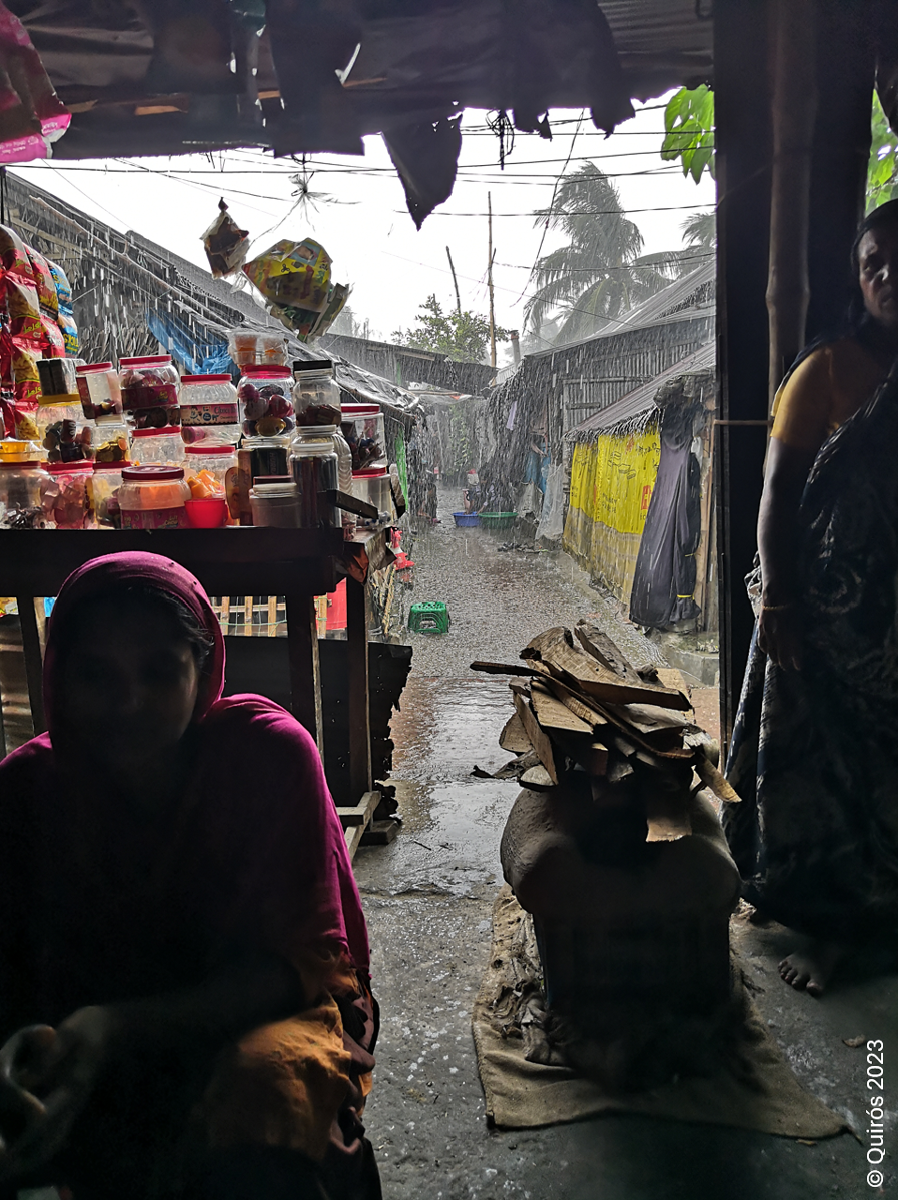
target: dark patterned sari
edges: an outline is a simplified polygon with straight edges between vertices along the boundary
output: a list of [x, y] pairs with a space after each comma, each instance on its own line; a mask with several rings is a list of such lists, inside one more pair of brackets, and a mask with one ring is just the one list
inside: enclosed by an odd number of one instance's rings
[[898, 932], [898, 387], [898, 363], [875, 395], [822, 446], [809, 477], [800, 507], [800, 569], [804, 651], [802, 671], [784, 670], [770, 663], [758, 647], [755, 628], [726, 774], [744, 803], [725, 806], [723, 827], [744, 881], [743, 895], [767, 915], [804, 932], [839, 940]]

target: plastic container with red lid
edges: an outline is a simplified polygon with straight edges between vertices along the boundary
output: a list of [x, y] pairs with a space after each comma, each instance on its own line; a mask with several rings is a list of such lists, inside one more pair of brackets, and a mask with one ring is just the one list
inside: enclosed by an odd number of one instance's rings
[[389, 472], [384, 468], [371, 468], [353, 472], [353, 493], [356, 498], [372, 505], [379, 511], [376, 519], [356, 516], [357, 527], [372, 529], [386, 526], [394, 520], [394, 512]]
[[123, 411], [128, 412], [137, 429], [156, 428], [181, 424], [178, 402], [179, 374], [169, 355], [155, 355], [119, 359], [120, 372], [119, 377]]
[[183, 466], [185, 457], [185, 448], [178, 426], [170, 426], [159, 429], [137, 429], [132, 435], [130, 454], [133, 463], [143, 465], [160, 465]]
[[61, 462], [50, 463], [47, 469], [49, 477], [42, 490], [42, 503], [48, 519], [59, 529], [83, 529], [96, 527], [91, 484], [93, 472], [93, 463], [87, 461], [69, 463]]
[[269, 438], [289, 434], [295, 427], [292, 398], [293, 377], [286, 366], [245, 366], [237, 389], [244, 435], [251, 438], [258, 437]]
[[32, 442], [13, 439], [0, 440], [0, 527], [29, 529], [54, 528], [52, 520], [48, 519], [42, 504], [43, 493], [51, 478], [40, 460], [40, 450]]
[[188, 524], [185, 504], [191, 497], [190, 489], [185, 480], [183, 467], [155, 465], [139, 465], [122, 469], [122, 485], [119, 491], [119, 503], [121, 511], [123, 529], [187, 528]]
[[122, 400], [118, 374], [110, 361], [81, 365], [76, 368], [77, 385], [84, 415], [89, 420], [97, 420], [122, 414]]
[[352, 468], [354, 473], [362, 469], [387, 468], [385, 445], [383, 416], [378, 404], [343, 404], [340, 428], [349, 447], [352, 458]]
[[121, 511], [119, 503], [119, 494], [122, 484], [122, 471], [131, 466], [131, 462], [94, 461], [90, 485], [92, 505], [97, 524], [102, 528], [121, 528]]
[[186, 445], [201, 442], [222, 444], [235, 446], [240, 438], [241, 430], [237, 391], [228, 373], [187, 376], [182, 378], [179, 398], [181, 415], [181, 436]]

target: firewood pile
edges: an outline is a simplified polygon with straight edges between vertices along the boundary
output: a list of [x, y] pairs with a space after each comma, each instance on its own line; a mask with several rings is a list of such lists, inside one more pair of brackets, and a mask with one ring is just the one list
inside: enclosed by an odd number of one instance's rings
[[518, 757], [500, 776], [516, 776], [527, 789], [543, 790], [562, 785], [571, 775], [592, 776], [594, 793], [604, 794], [636, 775], [652, 786], [640, 790], [650, 798], [647, 814], [647, 842], [673, 841], [692, 834], [688, 802], [695, 791], [707, 786], [721, 802], [740, 800], [716, 766], [717, 747], [694, 722], [690, 702], [681, 691], [663, 686], [653, 668], [636, 671], [608, 636], [588, 621], [580, 621], [573, 631], [557, 626], [536, 637], [521, 653], [523, 664], [474, 662], [471, 669], [516, 677], [510, 685], [516, 710], [500, 736], [500, 745]]

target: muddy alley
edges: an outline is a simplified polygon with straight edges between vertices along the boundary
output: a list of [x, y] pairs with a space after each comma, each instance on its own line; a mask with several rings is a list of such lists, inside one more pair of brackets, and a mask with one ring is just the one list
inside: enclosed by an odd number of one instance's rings
[[[496, 1200], [513, 1196], [533, 1200], [679, 1200], [774, 1197], [858, 1197], [867, 1194], [864, 1150], [850, 1134], [813, 1146], [735, 1129], [616, 1116], [530, 1131], [488, 1129], [469, 1021], [489, 951], [492, 907], [502, 882], [498, 842], [519, 785], [471, 776], [474, 764], [492, 771], [508, 759], [497, 738], [511, 710], [507, 681], [467, 670], [475, 658], [514, 661], [529, 638], [554, 624], [570, 624], [590, 612], [611, 623], [610, 607], [572, 582], [570, 561], [500, 548], [512, 535], [456, 528], [451, 517], [461, 495], [445, 489], [441, 495], [440, 524], [419, 533], [412, 547], [414, 586], [406, 601], [444, 600], [452, 620], [445, 636], [407, 635], [414, 648], [413, 669], [393, 724], [394, 773], [404, 827], [392, 846], [363, 848], [354, 860], [372, 939], [374, 985], [383, 1013], [374, 1087], [366, 1119], [377, 1154], [386, 1200]], [[759, 1007], [803, 1083], [862, 1129], [864, 1098], [862, 1054], [841, 1041], [860, 1034], [885, 1038], [894, 998], [863, 982], [820, 1003], [786, 989], [775, 975], [783, 931], [737, 926], [736, 932]], [[608, 630], [626, 643], [627, 654], [646, 653], [636, 632], [619, 625]]]

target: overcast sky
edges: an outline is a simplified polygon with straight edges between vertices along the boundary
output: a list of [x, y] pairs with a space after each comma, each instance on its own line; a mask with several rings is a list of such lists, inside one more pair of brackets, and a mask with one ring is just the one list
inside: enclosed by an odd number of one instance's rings
[[[552, 112], [553, 141], [517, 134], [503, 172], [499, 168], [499, 144], [480, 111], [466, 112], [459, 175], [453, 195], [416, 230], [405, 208], [403, 190], [379, 137], [365, 138], [366, 155], [316, 157], [308, 162], [313, 203], [294, 207], [292, 175], [301, 170], [298, 163], [249, 150], [204, 156], [126, 160], [90, 160], [15, 166], [12, 171], [123, 232], [134, 230], [192, 261], [207, 266], [200, 238], [224, 196], [236, 221], [251, 232], [257, 253], [281, 238], [312, 235], [333, 258], [333, 280], [353, 285], [349, 304], [358, 318], [370, 320], [370, 336], [390, 340], [393, 330], [413, 324], [418, 305], [433, 291], [447, 310], [455, 305], [455, 296], [445, 248], [450, 247], [458, 274], [463, 307], [487, 313], [486, 271], [488, 259], [487, 197], [492, 193], [496, 319], [500, 326], [521, 329], [528, 281], [544, 230], [534, 227], [533, 211], [551, 204], [557, 175], [590, 159], [615, 179], [624, 206], [643, 233], [646, 253], [681, 247], [681, 222], [690, 214], [711, 209], [715, 198], [714, 184], [706, 175], [698, 186], [684, 177], [678, 164], [664, 165], [659, 155], [663, 132], [663, 99], [644, 106], [608, 139], [577, 111]], [[547, 234], [542, 254], [562, 243], [559, 234]]]

